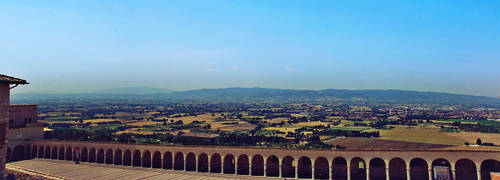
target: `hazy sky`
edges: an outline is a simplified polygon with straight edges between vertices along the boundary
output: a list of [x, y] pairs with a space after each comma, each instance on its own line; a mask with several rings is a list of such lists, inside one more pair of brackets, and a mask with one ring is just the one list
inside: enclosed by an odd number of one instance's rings
[[477, 95], [500, 96], [500, 1], [419, 0], [415, 1], [371, 1], [274, 1], [210, 0], [170, 1], [26, 1], [17, 0], [13, 1], [0, 1], [0, 73], [27, 79], [31, 84], [27, 86], [16, 88], [14, 92], [87, 92], [111, 87], [148, 86], [180, 90], [206, 88], [241, 87], [292, 88], [297, 89], [397, 89], [450, 92]]

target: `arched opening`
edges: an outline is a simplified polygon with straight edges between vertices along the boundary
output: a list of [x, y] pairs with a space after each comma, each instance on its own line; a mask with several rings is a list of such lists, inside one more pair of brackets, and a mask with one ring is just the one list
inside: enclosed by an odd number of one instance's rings
[[78, 149], [79, 150], [81, 149], [78, 147], [76, 147], [72, 154], [73, 156], [72, 160], [73, 159], [75, 161], [79, 160], [77, 159], [78, 157], [77, 158], [77, 153], [80, 153], [76, 150]]
[[[437, 176], [438, 178], [436, 179], [441, 179], [440, 176], [447, 176], [450, 178], [448, 179], [453, 179], [451, 169], [451, 165], [447, 160], [440, 158], [435, 160], [432, 163], [431, 169], [432, 173], [432, 176]], [[436, 168], [440, 170], [436, 171], [435, 170]]]
[[31, 152], [32, 153], [31, 156], [33, 158], [37, 158], [38, 152], [37, 151], [38, 149], [36, 145], [34, 145]]
[[198, 160], [198, 168], [197, 166], [198, 172], [208, 172], [208, 156], [204, 153], [203, 153], [199, 155]]
[[12, 154], [11, 160], [13, 161], [17, 161], [24, 160], [25, 148], [25, 147], [21, 145], [17, 145], [19, 146], [14, 147]]
[[112, 149], [108, 149], [107, 151], [106, 149], [105, 160], [105, 164], [113, 164], [113, 153]]
[[220, 155], [216, 153], [217, 154], [213, 154], [210, 159], [210, 172], [213, 173], [219, 173], [223, 172], [221, 170], [221, 157]]
[[253, 176], [263, 176], [264, 174], [264, 161], [262, 156], [260, 155], [254, 155], [252, 158], [251, 172]]
[[194, 153], [191, 152], [186, 155], [186, 171], [196, 171], [196, 157]]
[[11, 162], [12, 161], [11, 150], [10, 148], [7, 148], [7, 152], [6, 159], [7, 162]]
[[329, 179], [329, 164], [327, 159], [323, 157], [319, 157], [315, 160], [314, 167], [314, 179]]
[[312, 165], [311, 160], [307, 157], [300, 157], [298, 161], [298, 178], [312, 178]]
[[97, 153], [97, 163], [104, 163], [104, 159], [105, 161], [104, 157], [105, 153], [104, 155], [104, 149], [99, 149]]
[[132, 164], [132, 156], [131, 151], [127, 149], [124, 154], [123, 159], [123, 163], [121, 163], [125, 166], [131, 166]]
[[273, 155], [274, 156], [269, 156], [266, 161], [266, 176], [271, 177], [278, 177], [279, 175], [279, 159], [277, 157]]
[[247, 155], [243, 154], [239, 156], [237, 162], [237, 174], [240, 175], [249, 175], [249, 159]]
[[172, 153], [170, 152], [166, 152], [164, 153], [163, 162], [163, 169], [172, 169]]
[[456, 180], [477, 180], [477, 174], [476, 167], [474, 163], [474, 162], [468, 159], [459, 159], [455, 164]]
[[174, 160], [174, 170], [184, 170], [184, 158], [183, 153], [179, 152], [178, 151], [175, 155]]
[[235, 174], [235, 162], [234, 162], [235, 160], [233, 155], [229, 154], [228, 154], [224, 156], [223, 167], [223, 173], [226, 174]]
[[24, 155], [25, 159], [31, 159], [32, 157], [32, 153], [31, 155], [32, 151], [31, 153], [32, 149], [31, 151], [31, 146], [29, 145], [26, 146], [25, 157]]
[[161, 153], [158, 151], [156, 151], [153, 155], [152, 169], [153, 168], [161, 168]]
[[151, 156], [150, 152], [146, 150], [143, 154], [142, 161], [142, 167], [146, 167], [150, 168], [151, 166]]
[[366, 178], [366, 164], [364, 160], [358, 157], [354, 158], [353, 158], [350, 163], [350, 168], [351, 180], [365, 180]]
[[386, 180], [386, 174], [385, 161], [380, 158], [373, 158], [369, 163], [369, 172], [370, 180]]
[[89, 162], [93, 162], [92, 163], [96, 162], [96, 152], [95, 148], [91, 148], [89, 152], [89, 156], [88, 159], [89, 157]]
[[64, 147], [60, 147], [58, 152], [59, 152], [58, 160], [59, 159], [60, 160], [64, 160], [65, 158], [65, 148]]
[[36, 157], [40, 158], [44, 158], [44, 147], [42, 146], [40, 146], [38, 152], [38, 156]]
[[65, 152], [66, 156], [65, 160], [71, 161], [73, 156], [72, 149], [71, 147], [67, 147], [66, 150], [66, 154]]
[[347, 161], [342, 157], [335, 157], [332, 163], [332, 178], [334, 179], [343, 180], [347, 180]]
[[394, 158], [389, 161], [389, 176], [390, 180], [406, 180], [407, 176], [406, 169], [406, 164], [404, 160], [400, 158]]
[[426, 161], [420, 158], [415, 158], [410, 161], [410, 179], [413, 180], [429, 179], [428, 174], [428, 166]]
[[48, 145], [45, 149], [45, 151], [44, 155], [45, 159], [50, 159], [51, 153], [51, 149]]
[[491, 172], [500, 172], [500, 162], [496, 160], [490, 159], [488, 160], [484, 160], [481, 164], [481, 180], [491, 180], [490, 173]]
[[141, 167], [141, 154], [139, 150], [135, 150], [133, 154], [133, 163], [132, 165], [137, 167]]
[[53, 147], [52, 150], [51, 155], [51, 159], [58, 159], [58, 150], [57, 152], [58, 148], [57, 147]]
[[282, 173], [282, 177], [296, 178], [295, 177], [295, 167], [293, 166], [294, 158], [290, 157], [291, 156], [287, 156], [283, 158], [281, 168]]
[[81, 161], [84, 162], [88, 162], [88, 149], [85, 147], [84, 147], [81, 152]]
[[114, 164], [117, 165], [122, 165], [122, 160], [123, 162], [122, 157], [122, 151], [119, 149], [117, 149], [114, 154]]

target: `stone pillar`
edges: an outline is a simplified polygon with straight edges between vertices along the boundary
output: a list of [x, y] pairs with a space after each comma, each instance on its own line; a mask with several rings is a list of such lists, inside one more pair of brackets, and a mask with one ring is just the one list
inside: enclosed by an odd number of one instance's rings
[[10, 95], [10, 84], [8, 83], [0, 83], [0, 179], [4, 179], [3, 178], [5, 174], [5, 171], [7, 144], [8, 125], [9, 121], [9, 117]]
[[452, 175], [452, 179], [455, 180], [456, 180], [456, 174], [455, 169], [451, 169]]
[[347, 180], [351, 180], [350, 164], [351, 163], [347, 162]]
[[365, 167], [367, 167], [366, 170], [366, 179], [369, 180], [370, 180], [370, 171], [368, 166]]
[[263, 164], [264, 165], [263, 169], [264, 173], [263, 171], [264, 175], [265, 178], [267, 175], [267, 169], [266, 171], [267, 167], [266, 162], [265, 160]]
[[387, 166], [386, 171], [386, 180], [390, 180], [389, 175], [389, 169]]
[[477, 180], [481, 180], [481, 174], [480, 165], [478, 165], [480, 166], [476, 165], [477, 179]]
[[295, 172], [295, 178], [297, 178], [298, 180], [299, 176], [299, 172], [298, 165], [298, 161], [295, 167], [294, 166]]
[[406, 171], [407, 180], [410, 180], [411, 177], [410, 172], [410, 168], [407, 168]]
[[208, 172], [209, 173], [210, 173], [212, 169], [211, 168], [211, 156], [208, 156], [207, 154], [208, 164], [207, 162], [208, 168], [207, 166]]
[[281, 178], [283, 173], [282, 172], [281, 165], [282, 167], [282, 160], [280, 159], [278, 159], [278, 173], [279, 171], [278, 175], [279, 173], [278, 177]]
[[329, 179], [332, 179], [333, 175], [332, 170], [333, 172], [333, 167], [330, 165], [333, 164], [329, 162], [329, 172], [328, 170], [329, 175]]
[[432, 173], [432, 168], [429, 168], [428, 171], [429, 176], [428, 174], [429, 177], [429, 180], [433, 180]]

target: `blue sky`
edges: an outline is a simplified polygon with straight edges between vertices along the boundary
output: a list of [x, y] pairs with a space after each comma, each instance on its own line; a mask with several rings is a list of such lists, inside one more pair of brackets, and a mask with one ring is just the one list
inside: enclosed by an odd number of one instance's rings
[[195, 0], [189, 1], [0, 1], [0, 73], [24, 78], [30, 81], [31, 85], [15, 89], [15, 92], [88, 92], [106, 88], [134, 86], [147, 86], [180, 90], [207, 88], [244, 87], [288, 88], [297, 89], [394, 89], [447, 92], [478, 95], [500, 96], [500, 1], [437, 1], [433, 0], [405, 1], [246, 1]]

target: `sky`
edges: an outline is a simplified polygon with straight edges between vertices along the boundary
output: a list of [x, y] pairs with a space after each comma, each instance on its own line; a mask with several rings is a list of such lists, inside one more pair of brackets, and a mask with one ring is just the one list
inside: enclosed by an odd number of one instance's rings
[[389, 1], [383, 0], [309, 1], [251, 0], [129, 1], [122, 0], [96, 1], [41, 1], [7, 0], [0, 3], [0, 73], [28, 80], [32, 84], [14, 89], [14, 93], [71, 93], [90, 92], [108, 88], [145, 86], [178, 90], [186, 90], [206, 88], [251, 87], [294, 89], [393, 89], [444, 92], [500, 97], [500, 0], [474, 1], [448, 0]]

